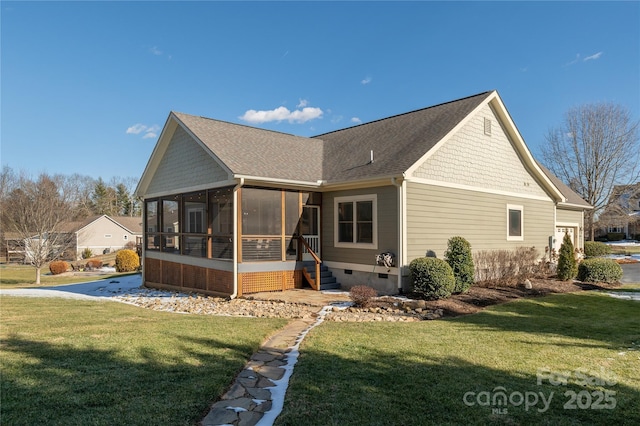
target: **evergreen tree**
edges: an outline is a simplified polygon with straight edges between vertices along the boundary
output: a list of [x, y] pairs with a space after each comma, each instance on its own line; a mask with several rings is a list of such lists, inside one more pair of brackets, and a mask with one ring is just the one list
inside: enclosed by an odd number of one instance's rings
[[578, 265], [575, 257], [573, 244], [569, 235], [566, 232], [560, 248], [557, 267], [557, 275], [560, 280], [566, 281], [574, 279], [577, 275], [578, 271]]
[[445, 259], [452, 269], [455, 277], [455, 286], [454, 293], [461, 293], [465, 292], [470, 288], [474, 281], [475, 272], [470, 243], [463, 237], [457, 236], [449, 239], [448, 244], [448, 248], [445, 254]]

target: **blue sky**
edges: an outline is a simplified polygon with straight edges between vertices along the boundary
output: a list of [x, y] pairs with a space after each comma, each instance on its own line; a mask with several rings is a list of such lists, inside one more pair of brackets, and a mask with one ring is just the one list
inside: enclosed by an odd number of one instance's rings
[[548, 130], [560, 124], [565, 110], [583, 103], [609, 101], [625, 105], [636, 119], [640, 116], [640, 2], [117, 2], [1, 2], [1, 163], [19, 171], [77, 174], [108, 180], [113, 176], [140, 177], [170, 110], [305, 136], [311, 136], [495, 89], [497, 89], [530, 149], [536, 156]]

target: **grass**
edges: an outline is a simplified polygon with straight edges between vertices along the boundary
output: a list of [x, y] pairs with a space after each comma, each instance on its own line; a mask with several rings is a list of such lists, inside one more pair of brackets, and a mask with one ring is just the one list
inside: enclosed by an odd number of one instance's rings
[[623, 255], [627, 255], [629, 256], [635, 254], [640, 254], [640, 246], [627, 246], [611, 245], [611, 252], [612, 254]]
[[[305, 425], [496, 424], [640, 424], [640, 375], [640, 329], [638, 325], [639, 302], [616, 299], [593, 291], [517, 301], [492, 307], [477, 314], [453, 319], [415, 323], [325, 323], [311, 332], [303, 343], [299, 360], [291, 380], [282, 415], [276, 421], [277, 425]], [[606, 391], [614, 391], [615, 409], [581, 409], [571, 398], [571, 391], [577, 396], [582, 407], [590, 407]], [[546, 377], [538, 385], [537, 372], [568, 375], [567, 384], [553, 386]], [[617, 377], [617, 384], [579, 386], [579, 373], [594, 380]], [[492, 399], [502, 390], [516, 402], [500, 406]], [[516, 405], [519, 395], [540, 398], [535, 406]], [[540, 392], [551, 404], [545, 411]], [[492, 397], [486, 405], [478, 404], [478, 395], [483, 404], [487, 396]], [[473, 405], [464, 403], [464, 395]], [[603, 399], [602, 405], [611, 406]]]
[[0, 392], [2, 424], [21, 425], [45, 424], [52, 425], [152, 425], [156, 424], [191, 425], [203, 418], [211, 402], [221, 395], [248, 358], [266, 337], [285, 324], [285, 320], [182, 315], [153, 311], [119, 303], [1, 296], [0, 361], [2, 373]]
[[[6, 289], [30, 287], [35, 287], [36, 270], [34, 267], [26, 265], [0, 265], [0, 289]], [[41, 282], [40, 286], [51, 286], [76, 283], [91, 281], [98, 279], [108, 279], [125, 275], [130, 275], [130, 273], [116, 273], [108, 275], [94, 275], [78, 276], [56, 275], [51, 275], [47, 267], [42, 268]]]

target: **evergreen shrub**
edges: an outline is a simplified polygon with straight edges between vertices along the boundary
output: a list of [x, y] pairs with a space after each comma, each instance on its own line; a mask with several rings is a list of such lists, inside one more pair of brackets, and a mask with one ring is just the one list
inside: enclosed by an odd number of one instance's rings
[[448, 247], [445, 253], [445, 260], [452, 268], [455, 279], [455, 287], [452, 293], [461, 293], [465, 292], [473, 285], [475, 272], [474, 267], [474, 263], [470, 243], [464, 238], [460, 236], [456, 236], [448, 239]]
[[451, 266], [445, 261], [441, 259], [428, 257], [414, 259], [409, 265], [410, 271], [410, 275], [414, 293], [419, 297], [426, 299], [440, 299], [449, 297], [455, 288], [455, 278]]
[[617, 282], [622, 278], [623, 274], [621, 266], [612, 259], [598, 258], [593, 258], [587, 259], [580, 263], [578, 270], [578, 280], [584, 282], [601, 283], [613, 283]]
[[557, 268], [557, 273], [558, 279], [565, 281], [571, 280], [577, 276], [578, 271], [578, 267], [574, 252], [574, 246], [568, 233], [565, 233], [559, 252]]
[[593, 241], [588, 241], [584, 243], [584, 253], [587, 258], [598, 257], [607, 255], [611, 253], [611, 247], [603, 242]]
[[140, 266], [140, 262], [139, 257], [135, 251], [127, 249], [117, 251], [115, 265], [117, 272], [131, 272], [137, 270]]

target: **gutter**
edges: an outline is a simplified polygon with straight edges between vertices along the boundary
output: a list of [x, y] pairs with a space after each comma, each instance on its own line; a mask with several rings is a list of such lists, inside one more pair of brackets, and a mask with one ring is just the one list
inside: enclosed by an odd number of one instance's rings
[[390, 179], [392, 184], [398, 189], [398, 253], [397, 258], [398, 266], [398, 289], [400, 294], [402, 291], [402, 265], [404, 262], [404, 223], [405, 225], [404, 216], [405, 212], [404, 199], [404, 178], [400, 184], [395, 176]]
[[238, 228], [241, 224], [238, 224], [238, 190], [243, 186], [245, 181], [244, 177], [240, 177], [238, 182], [233, 191], [233, 210], [234, 220], [233, 243], [233, 292], [230, 296], [231, 299], [237, 298], [238, 293]]

